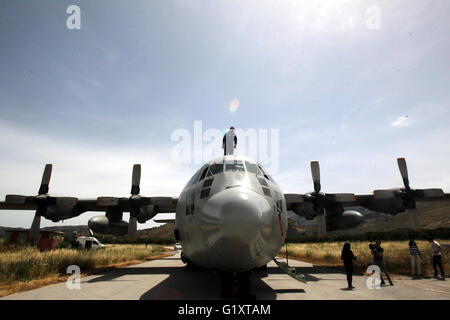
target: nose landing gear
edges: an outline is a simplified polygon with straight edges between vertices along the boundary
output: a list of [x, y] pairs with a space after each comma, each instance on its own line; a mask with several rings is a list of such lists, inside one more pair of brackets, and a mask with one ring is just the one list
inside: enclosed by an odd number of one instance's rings
[[228, 272], [220, 272], [220, 284], [221, 296], [223, 299], [238, 300], [254, 300], [256, 299], [255, 295], [251, 294], [250, 289], [250, 271], [240, 272], [236, 273]]

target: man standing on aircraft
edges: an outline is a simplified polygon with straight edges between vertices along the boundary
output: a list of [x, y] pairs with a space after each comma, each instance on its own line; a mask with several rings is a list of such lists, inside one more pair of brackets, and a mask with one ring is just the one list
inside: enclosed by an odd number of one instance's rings
[[222, 148], [224, 149], [224, 155], [233, 155], [234, 151], [234, 147], [235, 149], [237, 145], [237, 137], [233, 130], [236, 129], [232, 126], [231, 126], [229, 131], [224, 135], [223, 140]]

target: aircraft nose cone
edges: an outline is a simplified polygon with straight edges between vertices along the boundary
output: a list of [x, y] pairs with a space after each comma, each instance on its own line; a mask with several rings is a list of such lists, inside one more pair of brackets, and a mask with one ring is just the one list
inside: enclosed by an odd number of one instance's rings
[[227, 259], [228, 265], [231, 261], [236, 260], [237, 264], [242, 264], [242, 260], [249, 259], [256, 256], [264, 247], [271, 232], [273, 216], [273, 210], [265, 198], [265, 197], [245, 188], [230, 188], [213, 195], [204, 205], [202, 211], [202, 229], [210, 246], [215, 250], [217, 254]]

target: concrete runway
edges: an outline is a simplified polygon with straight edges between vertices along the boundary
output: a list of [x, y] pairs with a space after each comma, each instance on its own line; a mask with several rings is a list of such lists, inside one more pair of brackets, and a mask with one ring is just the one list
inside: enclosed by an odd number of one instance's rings
[[[219, 292], [219, 277], [216, 272], [205, 270], [186, 270], [178, 253], [163, 259], [155, 260], [119, 269], [81, 278], [81, 288], [69, 290], [65, 282], [1, 298], [4, 300], [27, 299], [36, 300], [95, 300], [112, 299], [121, 300], [160, 299], [171, 300], [186, 299], [197, 300], [220, 299]], [[289, 264], [296, 267], [298, 273], [306, 274], [307, 284], [298, 282], [282, 272], [273, 262], [268, 263], [267, 271], [253, 272], [250, 279], [252, 291], [258, 300], [312, 300], [316, 299], [363, 300], [404, 299], [433, 300], [450, 300], [450, 281], [432, 279], [412, 280], [408, 277], [394, 278], [394, 285], [371, 290], [366, 287], [367, 276], [354, 276], [352, 281], [357, 290], [351, 291], [341, 290], [347, 286], [345, 274], [332, 269], [312, 265], [308, 263], [293, 260], [289, 260]]]

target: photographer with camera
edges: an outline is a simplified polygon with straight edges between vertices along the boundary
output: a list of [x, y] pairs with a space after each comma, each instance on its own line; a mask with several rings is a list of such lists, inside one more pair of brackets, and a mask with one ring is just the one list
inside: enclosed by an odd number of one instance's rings
[[369, 243], [369, 247], [373, 256], [374, 261], [373, 259], [375, 265], [377, 265], [380, 269], [381, 286], [385, 285], [385, 282], [382, 275], [382, 272], [384, 272], [391, 286], [393, 286], [393, 283], [385, 267], [383, 253], [384, 255], [384, 250], [381, 246], [381, 241], [376, 241], [375, 245], [374, 243]]

